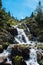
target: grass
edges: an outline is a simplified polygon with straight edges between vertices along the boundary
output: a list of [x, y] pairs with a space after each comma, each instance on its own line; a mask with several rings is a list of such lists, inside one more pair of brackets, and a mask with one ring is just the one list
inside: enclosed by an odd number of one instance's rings
[[38, 48], [43, 49], [43, 43], [41, 44], [40, 45], [39, 43]]

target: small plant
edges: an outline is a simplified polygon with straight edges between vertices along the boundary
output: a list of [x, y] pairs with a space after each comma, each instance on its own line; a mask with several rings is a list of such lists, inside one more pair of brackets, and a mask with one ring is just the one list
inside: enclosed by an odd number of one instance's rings
[[3, 51], [3, 47], [4, 46], [0, 45], [0, 53], [4, 52]]
[[43, 65], [43, 59], [38, 63], [41, 65]]
[[43, 49], [43, 45], [41, 45], [41, 42], [39, 46], [38, 44], [38, 48]]
[[8, 42], [5, 42], [2, 44], [3, 48], [3, 49], [7, 49], [7, 48], [9, 44]]
[[18, 56], [17, 54], [17, 56], [13, 58], [13, 63], [15, 63], [15, 65], [21, 65], [21, 62], [23, 58], [21, 57], [23, 56]]

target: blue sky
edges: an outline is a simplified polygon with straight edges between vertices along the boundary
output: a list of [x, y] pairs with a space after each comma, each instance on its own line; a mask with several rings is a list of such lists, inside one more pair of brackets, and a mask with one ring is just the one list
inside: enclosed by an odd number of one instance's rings
[[[9, 10], [12, 16], [13, 14], [13, 16], [18, 18], [16, 19], [22, 19], [26, 17], [26, 16], [30, 16], [31, 12], [33, 12], [35, 9], [39, 1], [39, 0], [6, 0], [2, 0], [3, 7], [5, 8], [8, 13]], [[42, 2], [42, 6], [43, 4], [43, 0], [40, 0]]]

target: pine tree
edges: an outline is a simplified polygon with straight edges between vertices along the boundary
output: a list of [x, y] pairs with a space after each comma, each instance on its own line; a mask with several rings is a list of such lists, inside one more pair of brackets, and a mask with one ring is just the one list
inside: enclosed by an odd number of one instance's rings
[[2, 8], [2, 0], [0, 0], [0, 8]]
[[32, 12], [30, 17], [34, 17], [34, 13]]
[[37, 21], [39, 25], [42, 25], [43, 21], [42, 23], [43, 14], [41, 2], [39, 0], [38, 7], [36, 9], [36, 15], [37, 13], [36, 17], [36, 21]]

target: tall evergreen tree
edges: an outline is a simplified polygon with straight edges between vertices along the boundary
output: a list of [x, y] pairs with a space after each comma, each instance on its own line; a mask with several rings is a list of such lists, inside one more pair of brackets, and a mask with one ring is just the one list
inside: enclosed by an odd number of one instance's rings
[[30, 17], [34, 17], [34, 13], [32, 12]]
[[41, 2], [39, 0], [38, 7], [36, 9], [36, 13], [37, 13], [36, 17], [36, 21], [41, 25], [42, 25], [42, 22], [43, 14]]
[[0, 0], [0, 8], [2, 8], [2, 0]]

